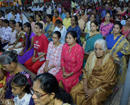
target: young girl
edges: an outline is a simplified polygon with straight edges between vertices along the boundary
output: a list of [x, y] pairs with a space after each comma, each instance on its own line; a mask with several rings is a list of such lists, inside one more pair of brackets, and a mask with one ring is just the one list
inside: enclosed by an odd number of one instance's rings
[[14, 96], [14, 98], [12, 99], [6, 99], [2, 100], [2, 103], [8, 105], [6, 104], [13, 105], [29, 105], [30, 101], [32, 95], [31, 94], [30, 86], [31, 86], [29, 82], [28, 81], [27, 77], [24, 75], [20, 73], [18, 73], [12, 78], [11, 83], [12, 90], [11, 90]]

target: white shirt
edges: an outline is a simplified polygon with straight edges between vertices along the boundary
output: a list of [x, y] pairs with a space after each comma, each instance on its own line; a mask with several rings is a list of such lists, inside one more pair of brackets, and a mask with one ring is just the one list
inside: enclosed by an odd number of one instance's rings
[[65, 26], [62, 25], [63, 27], [61, 31], [60, 30], [60, 28], [56, 27], [55, 26], [54, 32], [57, 31], [62, 32], [61, 33], [61, 40], [60, 41], [63, 45], [65, 42], [65, 38], [67, 31], [65, 27]]
[[12, 17], [12, 13], [11, 12], [7, 14], [7, 20], [9, 21]]
[[30, 100], [32, 95], [30, 94], [25, 93], [24, 97], [21, 99], [19, 99], [18, 95], [14, 97], [13, 102], [14, 100], [15, 105], [29, 105]]
[[5, 27], [0, 27], [0, 37], [2, 37], [2, 35], [5, 29]]
[[15, 29], [11, 34], [10, 44], [13, 44], [16, 40], [16, 35], [17, 31]]
[[52, 14], [51, 8], [49, 8], [51, 7], [47, 8], [46, 13], [48, 14]]
[[15, 15], [15, 20], [17, 22], [15, 23], [20, 22], [20, 14], [18, 13]]

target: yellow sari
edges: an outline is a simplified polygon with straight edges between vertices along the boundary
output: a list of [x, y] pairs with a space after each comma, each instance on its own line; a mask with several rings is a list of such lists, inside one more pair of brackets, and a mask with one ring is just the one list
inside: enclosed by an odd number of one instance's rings
[[89, 56], [87, 60], [87, 62], [83, 71], [83, 78], [87, 78], [87, 83], [88, 89], [95, 89], [99, 87], [102, 89], [98, 92], [97, 92], [91, 97], [87, 99], [85, 98], [85, 94], [83, 90], [83, 80], [75, 86], [72, 88], [71, 93], [70, 93], [73, 98], [75, 104], [78, 105], [102, 105], [102, 102], [106, 100], [108, 96], [112, 93], [112, 89], [113, 87], [116, 83], [117, 79], [117, 75], [116, 66], [114, 60], [111, 55], [112, 54], [108, 53], [104, 56], [102, 61], [102, 65], [97, 65], [97, 58], [94, 51]]
[[126, 64], [126, 59], [125, 55], [129, 55], [130, 53], [130, 47], [129, 43], [123, 35], [118, 39], [118, 40], [111, 50], [110, 49], [110, 54], [111, 52], [112, 56], [116, 55], [119, 51], [120, 52], [124, 54], [124, 56], [120, 57], [113, 58], [116, 60], [121, 62], [120, 65], [120, 67], [118, 77], [118, 81], [117, 85], [119, 85], [125, 81], [127, 67]]

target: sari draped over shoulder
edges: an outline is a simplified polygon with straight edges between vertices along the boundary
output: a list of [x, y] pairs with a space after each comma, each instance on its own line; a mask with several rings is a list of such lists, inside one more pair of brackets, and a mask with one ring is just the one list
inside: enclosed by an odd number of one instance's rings
[[100, 33], [104, 36], [106, 36], [110, 34], [113, 28], [114, 24], [112, 23], [111, 23], [104, 25], [104, 24], [103, 22], [100, 26], [101, 33], [100, 31]]
[[128, 38], [129, 41], [130, 39], [130, 30], [124, 30], [124, 25], [122, 28], [122, 34], [127, 38]]
[[[12, 90], [11, 85], [11, 79], [16, 75], [11, 75], [11, 77], [9, 72], [8, 77], [6, 80], [6, 83], [8, 87], [6, 90], [5, 97], [5, 99], [10, 99], [14, 98], [14, 97], [11, 90]], [[31, 85], [32, 87], [32, 84], [31, 75], [29, 74], [25, 71], [22, 71], [19, 73], [23, 74], [27, 77], [28, 81]]]
[[114, 60], [109, 52], [107, 52], [105, 56], [104, 56], [102, 61], [102, 65], [97, 65], [97, 58], [94, 51], [89, 56], [87, 60], [87, 62], [84, 69], [83, 70], [83, 78], [87, 78], [87, 85], [88, 89], [95, 89], [99, 87], [102, 89], [98, 92], [97, 92], [91, 97], [87, 99], [85, 98], [85, 94], [83, 90], [83, 80], [79, 82], [76, 86], [72, 88], [71, 93], [70, 93], [74, 100], [74, 103], [76, 103], [76, 105], [102, 105], [102, 102], [106, 100], [108, 96], [112, 93], [112, 89], [113, 87], [116, 83], [117, 79], [117, 75], [116, 66]]
[[129, 55], [130, 53], [130, 47], [129, 43], [123, 35], [121, 35], [121, 36], [110, 51], [110, 52], [112, 55], [113, 56], [117, 54], [119, 52], [123, 53], [124, 55], [122, 57], [118, 57], [114, 58], [116, 60], [121, 62], [120, 65], [120, 67], [118, 77], [119, 80], [117, 81], [119, 81], [118, 84], [119, 85], [125, 81], [127, 67], [126, 64], [126, 59], [125, 55]]
[[52, 37], [53, 36], [48, 37], [50, 35], [48, 32], [51, 31], [49, 32], [53, 32], [55, 27], [53, 22], [49, 23], [51, 24], [46, 23], [45, 28], [45, 33], [46, 37], [47, 37], [49, 38], [47, 39], [51, 41]]
[[90, 37], [90, 33], [87, 33], [87, 34], [85, 38], [86, 43], [85, 47], [85, 51], [89, 52], [87, 51], [93, 51], [94, 49], [94, 43], [97, 41], [95, 40], [102, 39], [103, 39], [103, 36], [99, 33], [100, 34], [95, 34], [91, 36]]

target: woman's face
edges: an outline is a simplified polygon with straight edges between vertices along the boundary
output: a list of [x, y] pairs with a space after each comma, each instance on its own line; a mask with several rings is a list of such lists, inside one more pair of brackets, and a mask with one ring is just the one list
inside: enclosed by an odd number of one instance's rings
[[74, 25], [76, 24], [75, 17], [72, 17], [71, 20], [71, 24]]
[[49, 22], [50, 22], [50, 19], [47, 15], [46, 17], [46, 21]]
[[34, 29], [36, 33], [42, 32], [41, 31], [41, 30], [39, 26], [37, 25], [35, 25]]
[[55, 11], [55, 17], [58, 17], [58, 15]]
[[52, 39], [54, 44], [59, 43], [60, 39], [61, 38], [57, 38], [59, 37], [55, 34], [53, 34]]
[[30, 16], [29, 18], [29, 22], [32, 22], [33, 20]]
[[15, 28], [18, 32], [20, 29], [19, 25], [20, 24], [16, 23]]
[[105, 19], [105, 21], [110, 21], [110, 14], [106, 14]]
[[10, 20], [9, 22], [9, 26], [12, 28], [16, 27], [15, 26]]
[[37, 14], [36, 17], [36, 21], [40, 21], [40, 18]]
[[93, 15], [91, 15], [90, 20], [91, 22], [95, 20], [95, 16]]
[[92, 32], [96, 31], [98, 27], [99, 26], [97, 26], [93, 23], [91, 23], [90, 27]]
[[67, 37], [66, 40], [68, 45], [71, 45], [75, 43], [76, 42], [76, 38], [74, 39], [72, 35], [69, 33], [68, 35], [67, 33]]
[[126, 20], [126, 25], [130, 26], [130, 18]]
[[67, 11], [66, 16], [68, 18], [70, 18], [70, 15]]
[[28, 32], [30, 28], [24, 25], [24, 27], [23, 27], [25, 32]]
[[13, 72], [15, 69], [16, 68], [15, 63], [12, 62], [11, 64], [1, 64], [2, 67], [4, 71]]
[[35, 81], [34, 81], [33, 85], [33, 89], [34, 93], [33, 93], [32, 97], [34, 100], [34, 104], [37, 105], [48, 105], [53, 97], [51, 96], [53, 95], [50, 95], [43, 91], [40, 86], [42, 84], [37, 80]]
[[115, 24], [113, 30], [114, 35], [115, 34], [119, 34], [121, 31], [120, 27], [118, 26], [120, 25]]
[[95, 53], [97, 58], [102, 58], [104, 56], [104, 52], [102, 48], [102, 45], [98, 43], [95, 45]]

